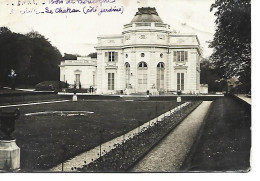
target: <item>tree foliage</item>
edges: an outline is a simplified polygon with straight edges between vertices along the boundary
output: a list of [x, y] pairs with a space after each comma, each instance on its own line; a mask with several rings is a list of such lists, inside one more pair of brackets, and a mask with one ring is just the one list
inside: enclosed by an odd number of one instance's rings
[[214, 69], [213, 65], [209, 60], [204, 58], [201, 62], [200, 65], [201, 72], [200, 73], [200, 83], [203, 84], [208, 84], [208, 91], [211, 92], [221, 92], [227, 87], [219, 82], [219, 81], [221, 78], [218, 74], [217, 70], [215, 69]]
[[77, 60], [77, 55], [64, 53], [63, 61], [64, 60]]
[[11, 69], [14, 69], [17, 74], [18, 83], [25, 84], [35, 84], [47, 80], [59, 80], [59, 65], [62, 58], [61, 54], [57, 48], [51, 45], [51, 44], [45, 37], [41, 35], [37, 32], [33, 31], [25, 35], [12, 32], [6, 27], [0, 27], [0, 85], [7, 84], [8, 80], [7, 78], [9, 73]]
[[214, 49], [214, 53], [211, 55], [210, 59], [212, 62], [219, 75], [226, 79], [236, 76], [239, 77], [240, 82], [242, 82], [244, 86], [250, 89], [251, 85], [251, 0], [216, 0], [214, 4], [212, 4], [210, 11], [215, 11], [214, 15], [216, 16], [216, 30], [213, 41], [211, 42], [209, 46]]

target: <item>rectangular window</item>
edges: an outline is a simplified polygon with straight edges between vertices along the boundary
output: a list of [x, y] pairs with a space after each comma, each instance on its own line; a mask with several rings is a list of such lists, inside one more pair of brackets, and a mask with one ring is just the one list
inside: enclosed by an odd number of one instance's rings
[[174, 51], [174, 61], [181, 62], [189, 61], [188, 60], [188, 52], [186, 51]]
[[118, 60], [118, 52], [105, 52], [105, 56], [107, 61], [110, 62], [117, 62]]
[[115, 60], [115, 52], [108, 52], [109, 57], [108, 58], [109, 63], [110, 62], [114, 62]]
[[184, 90], [184, 73], [177, 73], [177, 90]]
[[108, 73], [108, 90], [114, 90], [114, 77], [115, 79], [114, 73]]
[[78, 87], [80, 83], [80, 74], [76, 74], [76, 86]]

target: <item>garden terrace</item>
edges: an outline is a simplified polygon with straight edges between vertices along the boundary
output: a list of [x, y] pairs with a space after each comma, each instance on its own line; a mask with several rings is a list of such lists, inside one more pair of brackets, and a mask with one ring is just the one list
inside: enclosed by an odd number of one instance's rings
[[[21, 114], [21, 116], [17, 122], [14, 134], [17, 140], [17, 144], [21, 149], [21, 171], [43, 171], [52, 167], [68, 159], [99, 145], [100, 141], [99, 131], [102, 130], [103, 138], [102, 142], [106, 142], [123, 134], [124, 131], [129, 131], [139, 126], [140, 123], [144, 123], [177, 106], [176, 101], [134, 101], [130, 102], [110, 100], [111, 101], [96, 101], [92, 101], [64, 102], [49, 104], [23, 106], [19, 107]], [[24, 114], [42, 112], [44, 111], [89, 111], [95, 113], [91, 114], [74, 116], [46, 115], [39, 115], [27, 116]], [[3, 108], [7, 110], [11, 108]]]

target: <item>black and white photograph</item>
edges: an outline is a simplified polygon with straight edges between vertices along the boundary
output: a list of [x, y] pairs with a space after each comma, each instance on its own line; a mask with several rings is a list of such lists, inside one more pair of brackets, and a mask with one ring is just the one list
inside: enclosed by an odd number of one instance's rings
[[136, 174], [141, 173], [174, 173], [178, 174], [191, 173], [240, 173], [247, 174], [251, 172], [252, 151], [251, 70], [251, 0], [0, 0], [0, 176], [8, 173], [31, 173], [102, 173]]

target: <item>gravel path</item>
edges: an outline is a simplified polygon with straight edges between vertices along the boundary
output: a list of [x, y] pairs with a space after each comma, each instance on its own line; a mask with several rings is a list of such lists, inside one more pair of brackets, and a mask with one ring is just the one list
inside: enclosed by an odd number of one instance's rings
[[171, 172], [178, 171], [189, 151], [196, 138], [196, 135], [207, 113], [212, 101], [204, 101], [201, 105], [196, 108], [188, 117], [184, 119], [182, 123], [178, 125], [175, 129], [150, 152], [130, 171], [132, 172]]
[[[114, 148], [116, 144], [121, 144], [126, 140], [131, 138], [138, 134], [139, 130], [145, 130], [147, 129], [155, 123], [161, 121], [163, 121], [165, 116], [170, 116], [171, 114], [175, 114], [178, 110], [190, 104], [190, 102], [186, 102], [176, 107], [171, 110], [166, 112], [155, 118], [132, 130], [124, 135], [122, 135], [107, 142], [102, 144], [101, 146], [101, 150], [103, 150], [101, 154], [103, 156]], [[63, 167], [63, 171], [65, 172], [69, 172], [74, 171], [70, 168], [82, 168], [84, 164], [88, 164], [94, 161], [99, 158], [99, 155], [96, 153], [100, 153], [100, 145], [92, 149], [76, 156], [73, 158], [64, 162]], [[51, 172], [61, 172], [62, 170], [62, 164], [60, 164], [48, 170]]]

